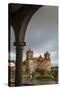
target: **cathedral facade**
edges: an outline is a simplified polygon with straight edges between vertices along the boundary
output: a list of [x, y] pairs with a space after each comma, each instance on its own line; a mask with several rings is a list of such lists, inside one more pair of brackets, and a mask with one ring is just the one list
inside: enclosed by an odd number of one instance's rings
[[30, 48], [26, 53], [26, 57], [25, 64], [24, 63], [23, 67], [25, 70], [26, 71], [30, 74], [36, 71], [36, 69], [43, 70], [50, 72], [51, 70], [51, 64], [50, 53], [46, 52], [44, 55], [44, 57], [43, 57], [40, 55], [39, 57], [35, 57], [33, 56], [33, 52]]

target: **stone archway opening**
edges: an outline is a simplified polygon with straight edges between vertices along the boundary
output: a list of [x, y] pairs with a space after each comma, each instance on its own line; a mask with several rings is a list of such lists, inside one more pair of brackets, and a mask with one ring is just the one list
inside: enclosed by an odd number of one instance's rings
[[9, 4], [9, 31], [10, 29], [11, 24], [12, 25], [14, 29], [15, 35], [15, 39], [14, 46], [16, 46], [16, 66], [15, 79], [15, 86], [19, 86], [22, 85], [21, 80], [22, 77], [20, 76], [22, 76], [21, 73], [22, 75], [21, 71], [22, 73], [21, 68], [22, 62], [23, 52], [23, 48], [25, 45], [25, 41], [24, 43], [26, 29], [31, 18], [36, 11], [41, 7], [43, 6], [41, 5], [25, 5], [13, 4]]
[[16, 51], [13, 43], [15, 42], [15, 35], [14, 30], [11, 24], [9, 34], [9, 43], [8, 41], [9, 45], [9, 49], [8, 56], [9, 54], [8, 67], [8, 82], [9, 86], [14, 86], [14, 84], [13, 84], [15, 81], [15, 68], [16, 56]]

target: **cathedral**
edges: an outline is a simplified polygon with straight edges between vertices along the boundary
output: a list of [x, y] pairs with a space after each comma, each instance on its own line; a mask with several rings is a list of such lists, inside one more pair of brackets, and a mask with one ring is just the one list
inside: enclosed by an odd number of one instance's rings
[[33, 52], [30, 48], [26, 53], [26, 60], [24, 61], [23, 66], [24, 71], [26, 71], [30, 74], [34, 72], [35, 72], [36, 69], [43, 70], [50, 72], [51, 70], [51, 64], [50, 53], [46, 52], [45, 54], [44, 52], [44, 57], [43, 57], [40, 55], [39, 57], [35, 57], [33, 56]]

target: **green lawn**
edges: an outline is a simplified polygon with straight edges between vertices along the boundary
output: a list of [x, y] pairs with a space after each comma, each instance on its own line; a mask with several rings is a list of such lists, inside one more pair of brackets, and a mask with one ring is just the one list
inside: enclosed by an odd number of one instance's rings
[[46, 80], [51, 81], [58, 81], [58, 78], [54, 78], [50, 77], [46, 76], [48, 77], [44, 76], [40, 76], [38, 77], [34, 77], [33, 80], [43, 80], [48, 81]]

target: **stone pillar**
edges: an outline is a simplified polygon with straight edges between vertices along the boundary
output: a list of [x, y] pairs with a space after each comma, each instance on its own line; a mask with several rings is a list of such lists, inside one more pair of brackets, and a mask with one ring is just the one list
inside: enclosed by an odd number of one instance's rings
[[23, 52], [23, 48], [25, 44], [24, 42], [15, 42], [14, 44], [16, 47], [16, 67], [15, 80], [15, 86], [21, 86], [22, 84], [22, 62]]

